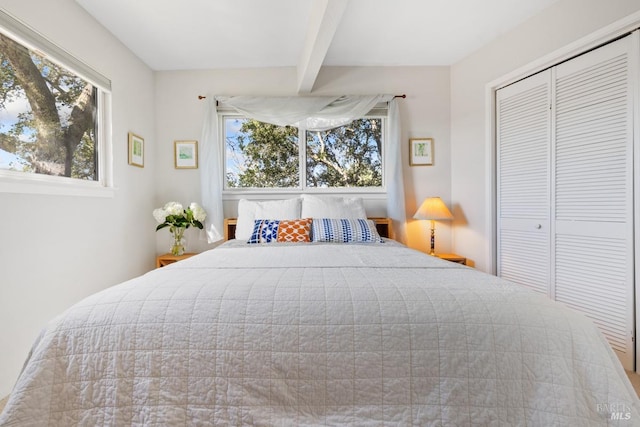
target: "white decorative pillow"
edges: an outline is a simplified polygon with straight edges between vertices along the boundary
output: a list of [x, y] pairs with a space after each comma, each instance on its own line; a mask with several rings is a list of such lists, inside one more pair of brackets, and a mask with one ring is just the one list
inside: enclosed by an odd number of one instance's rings
[[264, 201], [252, 201], [244, 199], [239, 200], [238, 205], [238, 212], [235, 236], [237, 240], [247, 240], [251, 237], [254, 227], [254, 223], [256, 219], [288, 220], [301, 218], [301, 198], [293, 198], [295, 199]]
[[367, 218], [366, 212], [361, 198], [349, 198], [330, 196], [320, 196], [302, 195], [302, 204], [301, 217], [306, 218], [344, 218], [348, 219]]
[[373, 221], [364, 219], [339, 219], [324, 218], [320, 219], [313, 219], [312, 226], [312, 242], [319, 242], [352, 243], [356, 242], [381, 243], [384, 242], [378, 233], [375, 225]]

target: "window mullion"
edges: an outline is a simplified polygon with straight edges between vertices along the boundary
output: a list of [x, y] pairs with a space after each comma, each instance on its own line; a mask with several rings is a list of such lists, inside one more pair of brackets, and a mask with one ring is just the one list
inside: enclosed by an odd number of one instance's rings
[[305, 192], [307, 188], [306, 177], [306, 129], [302, 127], [299, 127], [298, 137], [299, 145], [299, 178], [300, 188]]

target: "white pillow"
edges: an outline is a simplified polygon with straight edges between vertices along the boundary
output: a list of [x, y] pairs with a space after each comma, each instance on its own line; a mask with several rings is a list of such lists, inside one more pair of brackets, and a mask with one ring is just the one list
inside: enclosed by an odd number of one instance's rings
[[243, 199], [238, 201], [238, 212], [235, 238], [239, 240], [247, 240], [251, 237], [256, 219], [283, 220], [300, 219], [301, 207], [301, 198], [295, 198], [294, 199], [267, 201], [260, 202]]
[[350, 219], [367, 218], [366, 212], [361, 198], [349, 198], [329, 196], [321, 196], [302, 195], [302, 203], [301, 218], [322, 218], [345, 219]]

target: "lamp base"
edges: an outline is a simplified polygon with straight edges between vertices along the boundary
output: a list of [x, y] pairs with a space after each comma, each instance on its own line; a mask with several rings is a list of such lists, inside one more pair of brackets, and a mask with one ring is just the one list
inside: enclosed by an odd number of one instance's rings
[[430, 246], [430, 255], [435, 256], [435, 221], [431, 220], [431, 227]]

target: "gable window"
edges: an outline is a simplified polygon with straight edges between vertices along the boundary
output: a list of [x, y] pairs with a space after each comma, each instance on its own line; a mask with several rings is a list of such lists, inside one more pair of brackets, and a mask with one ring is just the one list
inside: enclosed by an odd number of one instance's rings
[[311, 189], [383, 189], [384, 117], [372, 116], [355, 120], [348, 124], [324, 131], [311, 131], [291, 126], [278, 126], [239, 116], [224, 115], [221, 120], [225, 144], [225, 189], [288, 189], [305, 191]]
[[106, 100], [110, 86], [109, 81], [10, 16], [2, 13], [0, 17], [0, 177], [27, 179], [34, 176], [39, 181], [58, 178], [94, 182], [106, 187], [106, 141], [105, 133], [101, 131], [106, 117]]

